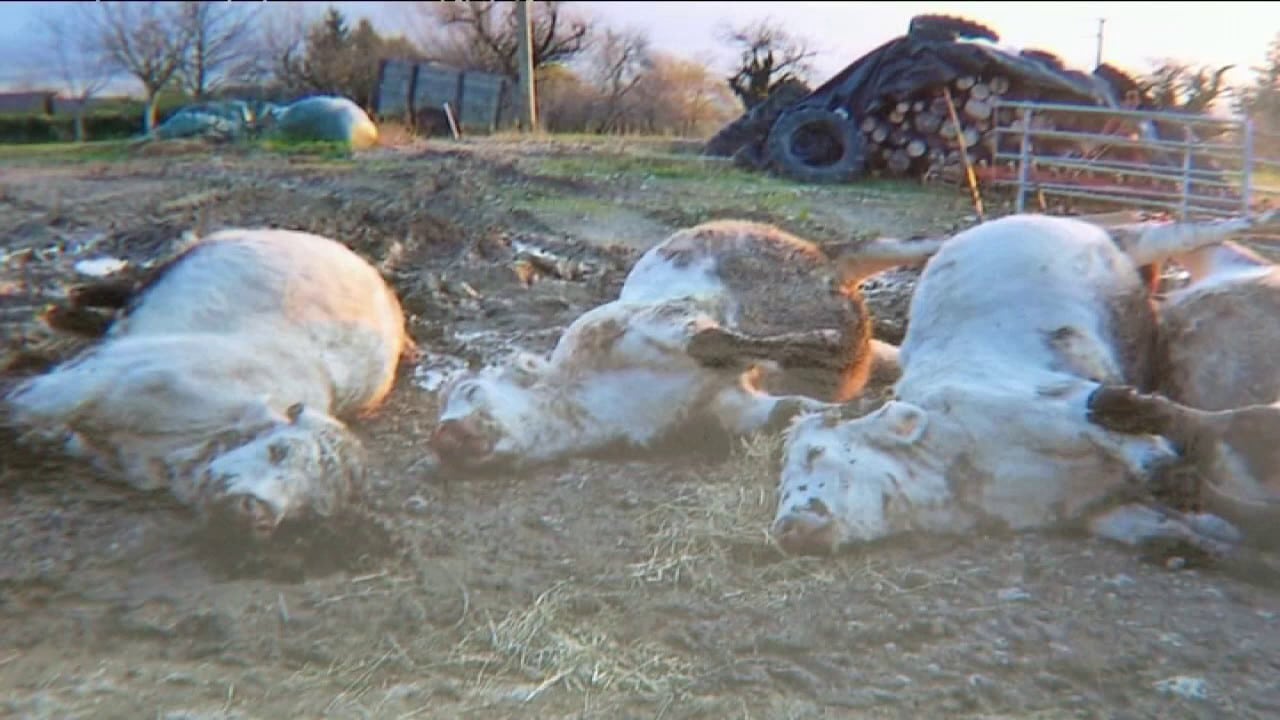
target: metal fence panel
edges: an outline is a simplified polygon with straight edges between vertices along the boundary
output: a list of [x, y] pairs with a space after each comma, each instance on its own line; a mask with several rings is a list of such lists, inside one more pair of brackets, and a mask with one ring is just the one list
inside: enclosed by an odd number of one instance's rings
[[[1255, 132], [1250, 121], [1235, 118], [1018, 101], [1001, 100], [994, 104], [996, 141], [994, 163], [1017, 166], [1016, 177], [1006, 177], [997, 172], [991, 175], [994, 185], [1017, 185], [1016, 210], [1023, 213], [1028, 195], [1032, 193], [1172, 211], [1185, 219], [1194, 215], [1229, 216], [1252, 210], [1256, 203], [1280, 200], [1280, 188], [1258, 183], [1257, 170], [1280, 168], [1280, 161], [1255, 156]], [[1036, 119], [1057, 114], [1089, 114], [1146, 123], [1145, 137], [1038, 128]], [[1088, 158], [1037, 153], [1038, 141], [1072, 141], [1103, 150]], [[1106, 149], [1127, 148], [1143, 151], [1142, 157], [1161, 159], [1163, 164], [1133, 162], [1104, 157]], [[1165, 128], [1175, 127], [1184, 140], [1156, 139], [1153, 122]], [[1196, 140], [1195, 130], [1211, 126], [1221, 136], [1212, 142]], [[1018, 152], [1001, 151], [1001, 136], [1017, 138]]]
[[413, 68], [412, 64], [398, 61], [389, 61], [383, 65], [378, 92], [378, 113], [385, 115], [407, 115], [410, 111], [410, 85]]
[[380, 115], [413, 117], [425, 110], [442, 111], [447, 102], [459, 125], [467, 131], [492, 131], [506, 122], [510, 113], [504, 112], [508, 101], [508, 81], [501, 75], [477, 72], [466, 72], [432, 63], [415, 63], [399, 60], [388, 60], [382, 63], [379, 80], [377, 108]]

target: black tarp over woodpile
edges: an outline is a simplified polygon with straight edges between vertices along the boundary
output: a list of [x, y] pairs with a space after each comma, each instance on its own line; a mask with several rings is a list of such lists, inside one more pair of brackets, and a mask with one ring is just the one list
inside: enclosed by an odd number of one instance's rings
[[[992, 164], [996, 151], [1016, 152], [1017, 135], [996, 136], [996, 126], [1017, 127], [1020, 119], [996, 116], [994, 105], [1000, 99], [1105, 107], [1151, 107], [1136, 80], [1106, 64], [1089, 73], [1068, 69], [1052, 53], [1030, 50], [1014, 53], [995, 46], [1000, 37], [993, 29], [967, 19], [924, 14], [913, 19], [907, 33], [872, 50], [812, 91], [795, 83], [782, 85], [766, 102], [724, 128], [703, 148], [706, 155], [733, 157], [743, 167], [771, 171], [807, 182], [850, 182], [870, 173], [904, 177], [957, 176], [963, 150], [979, 168]], [[1038, 129], [1101, 133], [1108, 122], [1105, 117], [1084, 114], [1035, 120]], [[1037, 153], [1083, 157], [1085, 153], [1074, 140], [1037, 140]], [[1165, 164], [1160, 157], [1136, 157], [1138, 151], [1120, 148], [1116, 160]], [[1168, 133], [1160, 124], [1142, 123], [1133, 131], [1154, 140]]]

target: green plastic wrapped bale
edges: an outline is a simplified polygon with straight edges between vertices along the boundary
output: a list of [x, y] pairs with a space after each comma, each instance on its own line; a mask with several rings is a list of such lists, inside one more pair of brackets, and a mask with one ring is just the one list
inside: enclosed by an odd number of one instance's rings
[[254, 124], [254, 113], [246, 102], [235, 100], [222, 102], [211, 102], [185, 106], [169, 118], [155, 130], [156, 136], [162, 139], [171, 139], [196, 137], [209, 138], [228, 138], [237, 137], [245, 133]]
[[175, 114], [154, 130], [155, 135], [161, 139], [198, 138], [228, 138], [238, 136], [244, 129], [243, 122], [218, 114], [197, 110], [190, 111], [185, 109]]
[[347, 143], [354, 149], [363, 149], [375, 145], [378, 139], [378, 131], [376, 125], [358, 105], [346, 98], [330, 96], [317, 96], [299, 100], [286, 107], [279, 115], [275, 128], [282, 138], [294, 141], [337, 142]]

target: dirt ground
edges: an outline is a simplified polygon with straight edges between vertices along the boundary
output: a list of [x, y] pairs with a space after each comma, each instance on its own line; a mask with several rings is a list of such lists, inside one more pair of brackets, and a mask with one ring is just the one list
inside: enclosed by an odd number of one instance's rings
[[709, 718], [946, 717], [1057, 718], [1266, 718], [1280, 716], [1280, 599], [1274, 590], [1213, 568], [1172, 566], [1069, 533], [900, 540], [826, 559], [784, 557], [767, 540], [779, 443], [760, 437], [720, 455], [575, 462], [518, 476], [441, 477], [423, 446], [435, 418], [435, 388], [442, 373], [471, 359], [494, 360], [515, 349], [547, 351], [572, 318], [615, 293], [637, 253], [678, 227], [721, 216], [767, 220], [819, 241], [942, 232], [971, 223], [964, 192], [875, 183], [850, 187], [803, 187], [692, 158], [670, 158], [675, 145], [490, 141], [374, 150], [349, 159], [195, 147], [182, 152], [132, 151], [106, 159], [6, 162], [0, 168], [0, 348], [9, 380], [74, 352], [77, 343], [50, 338], [33, 319], [45, 303], [63, 296], [80, 260], [115, 257], [140, 266], [163, 258], [185, 232], [265, 224], [317, 231], [342, 240], [383, 267], [412, 316], [411, 331], [427, 356], [404, 370], [388, 406], [356, 428], [373, 452], [379, 491], [365, 523], [234, 563], [192, 528], [188, 513], [164, 496], [145, 496], [98, 480], [83, 467], [0, 443], [0, 718]]

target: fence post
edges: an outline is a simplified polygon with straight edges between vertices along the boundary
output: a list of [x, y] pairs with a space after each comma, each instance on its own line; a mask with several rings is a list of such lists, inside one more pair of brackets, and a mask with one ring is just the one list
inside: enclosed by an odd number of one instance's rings
[[1189, 125], [1183, 124], [1184, 140], [1183, 168], [1183, 177], [1180, 216], [1180, 220], [1184, 221], [1188, 219], [1191, 188], [1192, 150], [1192, 133]]
[[1024, 211], [1025, 203], [1025, 196], [1029, 172], [1030, 152], [1030, 142], [1029, 135], [1031, 127], [1032, 109], [1028, 107], [1024, 107], [1022, 115], [1022, 129], [1020, 147], [1019, 175], [1015, 211], [1020, 214]]
[[1241, 190], [1242, 214], [1246, 216], [1251, 212], [1251, 176], [1254, 146], [1254, 128], [1252, 120], [1246, 116], [1243, 123], [1243, 148]]

